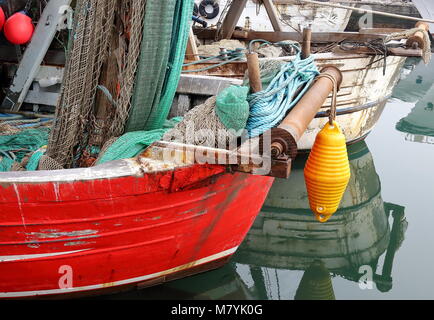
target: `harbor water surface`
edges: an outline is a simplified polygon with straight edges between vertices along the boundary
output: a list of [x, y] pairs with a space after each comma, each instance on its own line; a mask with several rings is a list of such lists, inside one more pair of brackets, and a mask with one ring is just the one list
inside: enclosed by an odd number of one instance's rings
[[419, 59], [409, 59], [396, 88], [375, 128], [366, 139], [348, 148], [352, 177], [339, 211], [325, 225], [315, 221], [309, 209], [303, 174], [306, 157], [302, 155], [296, 160], [290, 180], [276, 180], [263, 208], [242, 245], [227, 265], [219, 269], [154, 287], [103, 297], [109, 299], [284, 299], [434, 299], [434, 76], [434, 61], [427, 67]]

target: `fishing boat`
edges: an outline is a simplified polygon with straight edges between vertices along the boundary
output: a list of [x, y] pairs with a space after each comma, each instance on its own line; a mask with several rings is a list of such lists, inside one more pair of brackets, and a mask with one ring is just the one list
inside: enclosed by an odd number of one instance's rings
[[[353, 11], [347, 26], [347, 31], [358, 31], [360, 27], [373, 28], [388, 28], [407, 29], [413, 27], [414, 23], [413, 22], [398, 17], [384, 16], [377, 14], [373, 14], [371, 17], [367, 18], [366, 13], [355, 11]], [[415, 6], [414, 2], [402, 0], [372, 1], [368, 0], [366, 1], [362, 0], [363, 1], [350, 1], [340, 4], [347, 5], [355, 2], [355, 8], [368, 8], [375, 11], [388, 13], [391, 14], [402, 15], [415, 18], [421, 18], [421, 14]], [[370, 26], [367, 26], [369, 22]]]
[[[302, 31], [303, 27], [312, 24], [313, 31], [318, 32], [335, 32], [344, 31], [350, 19], [352, 12], [346, 9], [323, 7], [310, 4], [302, 3], [296, 0], [273, 0], [281, 28], [281, 31]], [[268, 4], [255, 0], [248, 0], [244, 11], [241, 15], [238, 21], [239, 26], [254, 30], [269, 31], [273, 31], [273, 24], [267, 17]], [[205, 21], [210, 26], [217, 25], [221, 20], [232, 1], [225, 0], [217, 1], [195, 0], [198, 10], [198, 16]], [[344, 3], [347, 1], [339, 1], [339, 3]], [[351, 6], [355, 4], [348, 4]]]
[[[350, 8], [360, 9], [365, 7], [378, 12], [408, 16], [408, 17], [432, 19], [429, 15], [429, 7], [421, 0], [411, 2], [403, 0], [360, 0], [356, 1], [346, 0], [334, 0], [322, 1], [336, 6], [327, 6], [295, 0], [273, 0], [277, 16], [277, 20], [280, 26], [280, 31], [293, 31], [302, 32], [303, 28], [310, 25], [314, 32], [332, 32], [357, 31], [361, 28], [411, 28], [415, 23], [402, 19], [373, 14], [372, 19], [365, 19], [367, 14]], [[262, 2], [258, 0], [248, 0], [244, 11], [238, 21], [238, 27], [260, 31], [271, 31], [275, 30], [267, 15], [268, 6], [267, 1]], [[218, 26], [232, 1], [195, 0], [196, 8], [195, 14], [209, 26]]]
[[224, 264], [237, 249], [258, 213], [273, 181], [271, 177], [256, 176], [240, 173], [227, 173], [224, 166], [197, 165], [182, 167], [176, 166], [154, 167], [145, 160], [124, 160], [90, 168], [24, 173], [1, 173], [0, 178], [1, 189], [0, 198], [1, 225], [2, 233], [1, 240], [0, 267], [1, 273], [0, 298], [27, 297], [38, 297], [50, 295], [73, 296], [79, 294], [89, 294], [147, 286], [215, 268]]
[[[380, 116], [398, 81], [406, 59], [410, 56], [423, 56], [426, 63], [430, 55], [427, 48], [430, 47], [429, 39], [425, 44], [420, 43], [419, 49], [405, 48], [405, 42], [395, 43], [393, 48], [385, 54], [383, 45], [377, 45], [393, 34], [393, 30], [375, 29], [370, 32], [314, 32], [316, 23], [313, 17], [309, 17], [313, 29], [306, 28], [307, 33], [281, 31], [279, 13], [270, 9], [265, 10], [263, 19], [271, 21], [274, 31], [253, 27], [243, 28], [237, 17], [244, 15], [249, 6], [240, 0], [236, 9], [232, 6], [221, 20], [216, 29], [198, 27], [194, 29], [196, 39], [192, 45], [197, 47], [187, 52], [187, 62], [184, 67], [173, 109], [173, 115], [177, 115], [177, 108], [188, 110], [198, 102], [215, 94], [224, 87], [241, 84], [247, 70], [247, 63], [236, 57], [237, 48], [251, 48], [252, 43], [261, 39], [270, 44], [289, 40], [304, 44], [308, 43], [308, 55], [312, 54], [319, 69], [328, 66], [336, 66], [342, 73], [343, 79], [337, 97], [337, 117], [348, 144], [362, 140], [371, 132]], [[297, 144], [299, 150], [310, 150], [318, 133], [327, 121], [327, 111], [331, 107], [332, 93], [326, 101]], [[261, 47], [256, 51], [262, 54], [261, 62], [272, 61], [291, 61], [295, 57], [284, 52], [261, 51]], [[319, 4], [304, 3], [319, 9], [324, 7]], [[283, 1], [287, 7], [291, 7], [288, 1]], [[281, 2], [276, 2], [277, 9]], [[263, 4], [272, 7], [271, 3]], [[429, 28], [425, 23], [424, 28]], [[308, 40], [305, 34], [309, 34]], [[206, 58], [201, 60], [197, 57]]]
[[[342, 73], [343, 79], [337, 99], [337, 120], [340, 124], [348, 143], [353, 143], [365, 138], [371, 131], [380, 117], [388, 100], [391, 96], [393, 90], [399, 79], [406, 57], [392, 56], [382, 59], [379, 56], [341, 52], [326, 52], [324, 53], [313, 53], [315, 61], [319, 68], [330, 65], [337, 66]], [[177, 99], [187, 101], [188, 105], [183, 105], [183, 110], [191, 108], [196, 101], [206, 98], [215, 94], [217, 90], [233, 84], [241, 84], [247, 67], [246, 62], [234, 62], [220, 67], [198, 72], [185, 74], [181, 76]], [[316, 135], [328, 120], [328, 114], [331, 104], [331, 94], [315, 118], [310, 124], [298, 143], [298, 149], [303, 150], [310, 150], [315, 140]], [[220, 63], [221, 61], [216, 62], [211, 61], [186, 67], [185, 70], [190, 70], [209, 67]], [[272, 60], [280, 60], [289, 61], [294, 57], [279, 57], [277, 58], [262, 58], [261, 61]], [[265, 34], [257, 35], [259, 38]], [[200, 83], [200, 88], [196, 85]], [[188, 95], [188, 99], [183, 98]]]
[[[232, 256], [248, 231], [263, 203], [274, 178], [233, 171], [226, 165], [157, 161], [141, 154], [133, 158], [109, 162], [97, 166], [52, 170], [0, 172], [0, 179], [0, 248], [0, 298], [75, 297], [154, 285], [221, 266]], [[45, 55], [34, 44], [46, 40], [49, 34], [54, 37], [58, 27], [45, 21], [65, 12], [59, 9], [60, 5], [68, 5], [69, 1], [50, 1], [46, 6], [32, 40], [19, 67], [34, 63], [36, 54], [42, 59]], [[2, 130], [27, 112], [4, 113], [1, 124]], [[80, 19], [90, 19], [86, 12], [97, 9], [95, 2], [84, 11], [77, 9]], [[13, 150], [1, 152], [0, 161], [11, 155]], [[16, 139], [12, 134], [2, 131], [1, 138]], [[159, 6], [159, 1], [141, 1], [142, 4]], [[92, 37], [88, 32], [82, 31], [79, 37]], [[184, 21], [189, 21], [192, 15], [188, 12]], [[86, 5], [86, 1], [78, 1], [77, 6]], [[110, 2], [97, 1], [102, 5]], [[17, 125], [13, 132], [20, 131]]]
[[[330, 219], [328, 224], [320, 224], [310, 216], [303, 173], [304, 160], [301, 156], [294, 165], [292, 174], [289, 180], [276, 180], [262, 210], [236, 255], [235, 262], [273, 274], [275, 269], [281, 273], [285, 270], [297, 270], [302, 271], [303, 278], [311, 276], [312, 285], [306, 289], [306, 281], [301, 280], [295, 299], [300, 298], [302, 292], [305, 299], [317, 299], [334, 298], [331, 275], [338, 276], [357, 283], [365, 271], [360, 271], [361, 266], [371, 266], [373, 273], [373, 281], [381, 292], [388, 292], [392, 287], [392, 273], [394, 256], [404, 239], [404, 235], [407, 224], [403, 207], [383, 201], [381, 194], [381, 181], [375, 169], [373, 158], [365, 142], [361, 141], [348, 147], [352, 176], [338, 212]], [[314, 268], [317, 274], [311, 274], [309, 270]], [[380, 259], [384, 254], [385, 260]], [[383, 260], [383, 266], [379, 265]]]
[[[292, 158], [285, 154], [285, 160], [273, 159], [271, 175], [254, 175], [249, 165], [234, 166], [191, 161], [184, 157], [179, 161], [150, 157], [152, 151], [163, 149], [160, 142], [134, 157], [95, 165], [86, 161], [82, 167], [69, 166], [64, 169], [50, 170], [46, 169], [18, 171], [0, 173], [0, 211], [2, 219], [0, 223], [0, 298], [47, 297], [70, 297], [145, 287], [219, 267], [233, 255], [249, 230], [266, 197], [275, 177], [289, 177]], [[324, 53], [324, 64], [331, 62], [340, 68], [345, 76], [338, 101], [338, 116], [348, 113], [347, 107], [356, 104], [361, 117], [347, 121], [356, 121], [364, 129], [348, 138], [353, 142], [366, 134], [378, 117], [389, 91], [394, 85], [404, 57], [387, 56], [387, 67], [373, 55]], [[56, 140], [54, 158], [66, 150], [65, 139], [75, 140], [84, 132], [67, 130], [74, 120], [81, 122], [84, 118], [94, 116], [86, 107], [94, 105], [98, 99], [104, 99], [100, 105], [114, 107], [103, 88], [101, 95], [96, 95], [98, 80], [109, 82], [108, 72], [98, 73], [101, 69], [96, 61], [105, 57], [93, 47], [83, 46], [81, 41], [92, 43], [109, 42], [107, 33], [95, 32], [91, 33], [79, 28], [92, 23], [96, 29], [102, 25], [89, 14], [84, 0], [78, 2], [85, 10], [78, 10], [78, 17], [89, 24], [74, 23], [78, 29], [71, 49], [78, 53], [74, 61], [77, 68], [66, 65], [60, 100], [72, 98], [80, 102], [84, 113], [79, 116], [68, 114], [63, 128], [60, 112], [69, 112], [68, 108], [58, 107], [54, 125], [67, 134]], [[24, 72], [36, 60], [31, 42], [16, 73]], [[53, 38], [58, 27], [42, 20], [41, 28], [37, 28], [32, 41], [44, 41], [43, 28], [51, 28]], [[307, 130], [313, 134], [328, 117], [324, 110]], [[321, 89], [328, 94], [333, 89], [328, 79], [320, 79], [311, 87]], [[56, 15], [61, 13], [51, 0], [48, 7]], [[308, 149], [312, 141], [308, 139], [298, 146], [302, 149]], [[67, 146], [72, 152], [78, 150], [78, 140]], [[152, 59], [160, 58], [162, 47], [155, 47], [159, 52], [150, 55]], [[162, 64], [161, 82], [165, 79], [166, 64]], [[204, 88], [208, 83], [203, 79], [196, 88]], [[149, 0], [145, 3], [157, 6], [162, 2]], [[376, 82], [385, 70], [382, 86]], [[165, 32], [172, 34], [172, 25], [166, 26]], [[171, 45], [166, 43], [165, 51], [168, 57]], [[118, 83], [114, 82], [112, 93], [117, 93]], [[35, 155], [40, 156], [42, 151], [36, 149], [29, 160]], [[11, 109], [20, 109], [16, 99]], [[85, 54], [86, 50], [93, 54], [92, 60]], [[235, 64], [247, 70], [246, 63]], [[319, 101], [314, 107], [318, 109], [324, 101]], [[41, 61], [45, 55], [35, 52]], [[52, 18], [45, 9], [45, 19]], [[110, 10], [101, 10], [101, 14], [108, 14]], [[183, 14], [191, 20], [191, 12]], [[83, 84], [92, 84], [93, 88], [86, 88]], [[306, 117], [306, 125], [313, 119]], [[137, 18], [137, 25], [141, 26], [141, 20]], [[16, 76], [14, 81], [24, 79]], [[75, 92], [68, 96], [68, 90]], [[84, 76], [88, 81], [80, 81]], [[192, 84], [200, 78], [194, 78]]]

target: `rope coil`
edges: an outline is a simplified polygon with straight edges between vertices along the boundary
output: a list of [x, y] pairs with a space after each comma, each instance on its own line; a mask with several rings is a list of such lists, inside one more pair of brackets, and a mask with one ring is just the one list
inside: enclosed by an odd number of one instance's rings
[[[319, 72], [312, 55], [305, 59], [301, 59], [300, 49], [297, 48], [298, 52], [294, 60], [282, 65], [265, 90], [255, 93], [249, 95], [247, 99], [250, 106], [250, 114], [247, 125], [248, 134], [250, 138], [258, 136], [277, 125], [284, 118], [288, 111], [294, 107], [303, 96], [315, 79]], [[261, 71], [261, 78], [266, 79], [266, 75], [263, 76]]]

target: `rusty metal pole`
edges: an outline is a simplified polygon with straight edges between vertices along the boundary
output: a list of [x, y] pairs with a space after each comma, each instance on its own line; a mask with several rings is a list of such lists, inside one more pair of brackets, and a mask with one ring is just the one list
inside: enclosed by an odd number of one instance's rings
[[258, 54], [254, 52], [250, 52], [246, 54], [247, 58], [248, 73], [249, 77], [249, 82], [251, 90], [254, 93], [261, 91], [262, 91], [262, 83], [260, 75], [259, 61]]
[[311, 54], [311, 45], [312, 35], [312, 31], [310, 27], [307, 27], [303, 29], [303, 35], [302, 48], [302, 52], [301, 56], [303, 60], [304, 59], [308, 58]]
[[323, 68], [320, 75], [328, 75], [319, 77], [296, 105], [283, 120], [279, 126], [271, 131], [272, 136], [271, 155], [278, 158], [281, 154], [286, 154], [294, 158], [297, 152], [297, 143], [306, 130], [308, 125], [315, 117], [327, 98], [334, 88], [334, 83], [329, 77], [333, 77], [339, 89], [342, 79], [342, 74], [339, 69], [333, 66]]
[[[425, 45], [424, 36], [423, 32], [416, 32], [413, 36], [409, 37], [406, 43], [406, 46], [414, 49], [418, 49], [419, 48], [423, 50], [425, 49]], [[429, 26], [427, 23], [423, 22], [420, 22], [416, 23], [415, 27], [421, 29], [422, 31], [426, 31], [429, 32]]]

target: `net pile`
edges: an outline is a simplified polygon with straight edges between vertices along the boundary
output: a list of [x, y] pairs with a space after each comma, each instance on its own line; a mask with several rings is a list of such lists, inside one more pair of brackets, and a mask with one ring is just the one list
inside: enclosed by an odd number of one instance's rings
[[127, 124], [126, 131], [149, 130], [158, 129], [162, 127], [169, 113], [178, 83], [182, 67], [183, 59], [186, 49], [193, 8], [193, 0], [166, 0], [148, 1], [145, 13], [141, 54], [139, 60], [131, 110]]
[[28, 170], [35, 170], [38, 168], [38, 164], [27, 167], [30, 158], [41, 148], [46, 145], [48, 140], [49, 128], [27, 129], [21, 130], [15, 127], [5, 124], [0, 125], [0, 172]]
[[51, 157], [64, 167], [71, 167], [74, 158], [87, 144], [89, 128], [93, 123], [95, 118], [93, 112], [95, 98], [102, 65], [107, 54], [110, 33], [114, 17], [115, 0], [78, 0], [76, 6], [73, 31], [70, 43], [69, 54], [65, 70], [59, 102], [56, 109], [56, 121], [51, 131], [47, 155]]
[[289, 111], [301, 98], [319, 73], [318, 69], [312, 56], [306, 59], [301, 59], [299, 51], [291, 61], [265, 60], [260, 62], [260, 74], [264, 90], [256, 93], [249, 93], [249, 84], [247, 74], [243, 86], [232, 86], [225, 89], [218, 95], [210, 98], [200, 105], [195, 107], [186, 114], [181, 122], [162, 137], [164, 141], [175, 142], [226, 149], [228, 145], [236, 147], [235, 141], [240, 137], [256, 137], [279, 124]]
[[[91, 166], [97, 159], [101, 159], [101, 150], [108, 152], [111, 147], [108, 143], [125, 132], [161, 129], [168, 115], [177, 87], [187, 43], [193, 5], [193, 0], [128, 0], [124, 1], [108, 0], [78, 0], [74, 20], [74, 27], [60, 100], [56, 110], [56, 122], [51, 133], [47, 155], [53, 158], [64, 167]], [[149, 137], [143, 137], [147, 142], [155, 135], [149, 131]]]
[[118, 137], [124, 132], [126, 123], [131, 106], [131, 99], [133, 92], [136, 72], [139, 58], [142, 39], [143, 25], [143, 19], [145, 10], [146, 0], [129, 0], [122, 1], [121, 14], [122, 22], [127, 28], [127, 38], [121, 38], [117, 58], [119, 74], [119, 83], [120, 89], [116, 101], [112, 106], [112, 116], [109, 117], [108, 127], [102, 135], [104, 137]]
[[225, 147], [228, 145], [232, 145], [237, 138], [236, 132], [225, 127], [225, 126], [216, 113], [216, 97], [211, 97], [202, 104], [195, 107], [185, 114], [182, 121], [176, 125], [173, 129], [168, 131], [162, 138], [164, 141], [185, 143], [199, 146], [216, 147]]

